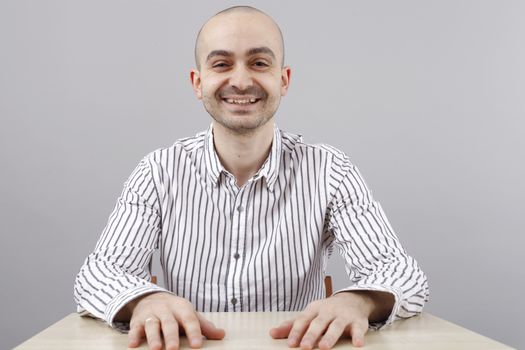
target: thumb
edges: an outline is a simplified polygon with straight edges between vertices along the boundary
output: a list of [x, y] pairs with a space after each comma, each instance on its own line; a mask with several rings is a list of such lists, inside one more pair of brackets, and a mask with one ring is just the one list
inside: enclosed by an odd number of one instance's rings
[[293, 326], [294, 320], [287, 320], [277, 327], [270, 329], [270, 336], [275, 339], [280, 339], [288, 337], [289, 334]]
[[212, 322], [204, 318], [201, 314], [197, 312], [197, 316], [199, 320], [201, 326], [202, 334], [208, 339], [216, 340], [220, 340], [224, 338], [225, 335], [225, 331], [221, 328], [217, 328]]

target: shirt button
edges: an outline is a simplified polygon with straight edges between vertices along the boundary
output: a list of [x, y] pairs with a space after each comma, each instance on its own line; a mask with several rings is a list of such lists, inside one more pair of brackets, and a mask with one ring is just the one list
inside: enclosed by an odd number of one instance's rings
[[240, 204], [237, 208], [238, 211], [241, 212], [244, 210], [243, 206], [241, 205]]
[[235, 253], [234, 256], [235, 259], [239, 259], [240, 258], [240, 254], [239, 253]]
[[237, 300], [235, 297], [231, 299], [231, 303], [234, 305], [236, 305], [237, 301]]

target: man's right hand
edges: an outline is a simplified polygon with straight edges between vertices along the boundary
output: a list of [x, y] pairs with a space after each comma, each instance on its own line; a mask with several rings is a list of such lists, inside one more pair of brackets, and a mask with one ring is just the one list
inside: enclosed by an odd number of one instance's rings
[[204, 334], [208, 339], [221, 340], [225, 335], [225, 331], [216, 327], [213, 323], [207, 320], [197, 312], [189, 301], [183, 298], [164, 292], [154, 292], [131, 302], [126, 306], [127, 312], [131, 313], [130, 330], [128, 335], [129, 341], [128, 346], [133, 348], [140, 345], [145, 336], [150, 350], [159, 350], [163, 349], [163, 336], [166, 350], [179, 350], [179, 332], [184, 331], [192, 348], [201, 348]]

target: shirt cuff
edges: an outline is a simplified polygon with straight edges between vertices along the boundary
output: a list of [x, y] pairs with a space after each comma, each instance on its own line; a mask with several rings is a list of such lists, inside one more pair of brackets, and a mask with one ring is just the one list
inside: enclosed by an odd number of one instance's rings
[[154, 292], [166, 292], [172, 294], [173, 293], [165, 289], [154, 284], [149, 283], [149, 284], [129, 289], [123, 292], [117, 296], [110, 302], [108, 304], [106, 308], [104, 317], [107, 323], [113, 328], [123, 333], [127, 333], [129, 330], [129, 322], [114, 321], [115, 317], [122, 308], [127, 304], [133, 300], [143, 295], [148, 294]]
[[388, 318], [381, 322], [375, 322], [369, 323], [369, 329], [374, 331], [379, 330], [390, 324], [396, 320], [396, 316], [401, 306], [402, 296], [401, 292], [397, 289], [393, 287], [388, 286], [368, 285], [365, 284], [361, 285], [354, 285], [337, 291], [333, 293], [334, 295], [341, 292], [356, 291], [374, 291], [387, 292], [391, 294], [395, 297], [395, 302], [391, 312]]

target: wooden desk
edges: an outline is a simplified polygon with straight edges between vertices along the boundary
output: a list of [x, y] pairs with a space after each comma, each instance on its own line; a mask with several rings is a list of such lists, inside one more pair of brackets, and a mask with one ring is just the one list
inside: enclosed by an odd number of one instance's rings
[[[401, 349], [405, 350], [462, 349], [512, 349], [495, 341], [429, 314], [424, 313], [418, 317], [396, 322], [387, 328], [377, 332], [369, 332], [365, 339], [365, 349], [377, 350], [384, 349], [392, 350]], [[127, 349], [127, 335], [114, 330], [101, 321], [90, 318], [81, 317], [74, 312], [14, 349], [18, 350], [41, 349], [65, 350], [86, 349], [108, 350], [113, 349]], [[203, 349], [289, 349], [286, 344], [286, 340], [273, 340], [268, 333], [269, 329], [294, 316], [292, 312], [252, 312], [248, 313], [203, 313], [204, 316], [226, 330], [226, 338], [221, 341], [215, 341], [205, 340]], [[333, 349], [352, 348], [350, 339], [341, 339]], [[181, 337], [181, 349], [189, 349], [186, 337]], [[140, 349], [148, 349], [144, 341]]]

